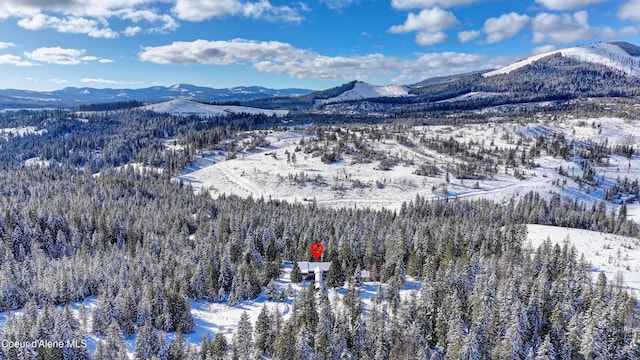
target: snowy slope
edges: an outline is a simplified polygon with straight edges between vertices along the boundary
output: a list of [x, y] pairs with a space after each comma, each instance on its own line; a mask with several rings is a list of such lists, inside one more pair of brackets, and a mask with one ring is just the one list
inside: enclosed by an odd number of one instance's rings
[[562, 246], [565, 241], [576, 248], [578, 259], [583, 255], [585, 260], [591, 264], [594, 278], [601, 272], [605, 273], [608, 281], [612, 282], [617, 272], [622, 274], [625, 288], [631, 292], [636, 297], [640, 295], [640, 239], [586, 230], [530, 224], [527, 228], [528, 232], [527, 240], [534, 249], [548, 239], [554, 244], [558, 244]]
[[377, 86], [362, 82], [356, 82], [351, 90], [348, 90], [338, 96], [332, 98], [316, 101], [316, 105], [321, 105], [338, 102], [367, 99], [385, 97], [394, 97], [409, 96], [409, 87], [396, 85]]
[[482, 74], [486, 77], [503, 74], [507, 74], [551, 55], [558, 54], [582, 62], [587, 62], [607, 66], [633, 76], [640, 76], [640, 56], [632, 56], [620, 47], [616, 45], [608, 43], [598, 43], [588, 45], [556, 50], [533, 56], [527, 58], [496, 70]]
[[[193, 167], [186, 169], [179, 178], [191, 184], [197, 191], [204, 190], [217, 197], [221, 194], [270, 198], [295, 202], [308, 202], [315, 199], [317, 205], [335, 208], [353, 207], [379, 209], [399, 209], [403, 202], [412, 201], [417, 195], [433, 199], [441, 197], [441, 186], [446, 183], [445, 170], [434, 176], [422, 176], [414, 174], [421, 163], [434, 163], [442, 170], [458, 161], [455, 157], [439, 153], [420, 145], [420, 138], [453, 138], [462, 143], [484, 141], [487, 146], [513, 149], [534, 144], [532, 139], [539, 134], [562, 134], [568, 141], [601, 143], [606, 140], [610, 145], [633, 143], [639, 138], [632, 136], [640, 124], [640, 120], [628, 120], [616, 118], [596, 118], [592, 119], [567, 119], [545, 124], [469, 124], [458, 127], [440, 126], [415, 127], [407, 131], [416, 146], [408, 147], [393, 140], [372, 141], [355, 129], [350, 130], [353, 136], [363, 137], [363, 143], [373, 150], [408, 161], [399, 163], [388, 171], [378, 170], [379, 161], [359, 162], [351, 155], [343, 154], [343, 159], [330, 164], [322, 163], [320, 156], [296, 151], [302, 139], [308, 142], [315, 136], [304, 129], [284, 131], [271, 131], [266, 138], [268, 146], [239, 152], [234, 159], [226, 159], [226, 152], [205, 153], [197, 157]], [[579, 158], [564, 159], [543, 154], [535, 159], [536, 167], [523, 170], [525, 178], [521, 180], [514, 178], [511, 170], [501, 164], [495, 176], [480, 181], [452, 179], [446, 186], [447, 196], [453, 198], [477, 199], [482, 198], [504, 203], [530, 191], [535, 191], [548, 198], [556, 194], [590, 203], [603, 200], [605, 190], [619, 178], [628, 177], [632, 182], [640, 173], [640, 156], [634, 155], [631, 159], [616, 154], [610, 157], [607, 165], [596, 168], [601, 179], [599, 188], [582, 187], [572, 179], [582, 174]], [[629, 218], [640, 222], [640, 204], [627, 204]], [[287, 162], [287, 153], [296, 154], [297, 162]], [[529, 138], [528, 142], [518, 145], [517, 140], [521, 135]], [[559, 176], [558, 168], [568, 169], [568, 176]], [[552, 182], [567, 180], [563, 186], [554, 186]], [[295, 180], [303, 177], [307, 180]], [[475, 151], [480, 151], [480, 144]], [[613, 210], [617, 205], [611, 204]]]
[[223, 105], [210, 105], [187, 100], [171, 100], [165, 102], [147, 105], [140, 108], [144, 110], [148, 110], [160, 113], [169, 113], [175, 115], [182, 115], [187, 116], [191, 115], [204, 116], [222, 116], [234, 113], [263, 114], [270, 116], [274, 115], [279, 116], [284, 116], [289, 112], [286, 110], [269, 110], [243, 106]]
[[[252, 300], [242, 301], [238, 304], [234, 305], [203, 300], [190, 300], [191, 314], [195, 324], [193, 331], [184, 335], [187, 345], [199, 347], [204, 335], [212, 339], [218, 332], [224, 334], [229, 342], [231, 342], [239, 320], [243, 312], [247, 312], [253, 325], [255, 324], [264, 305], [271, 313], [278, 311], [286, 321], [291, 315], [291, 310], [298, 295], [309, 283], [293, 283], [290, 279], [290, 275], [293, 265], [285, 262], [283, 270], [284, 275], [275, 282], [278, 293], [286, 293], [287, 297], [282, 300], [274, 299], [269, 301], [264, 291], [256, 298]], [[364, 310], [368, 311], [373, 305], [375, 295], [379, 286], [386, 290], [387, 284], [376, 282], [363, 282], [360, 295], [363, 301]], [[70, 309], [79, 321], [79, 310], [84, 303], [89, 319], [85, 332], [90, 332], [92, 325], [91, 317], [97, 302], [97, 296], [92, 296], [81, 301], [70, 303]], [[408, 276], [404, 288], [399, 291], [402, 299], [406, 298], [412, 293], [418, 292], [422, 287], [422, 283]], [[84, 336], [89, 354], [93, 355], [99, 340], [105, 341], [106, 336], [90, 333]], [[338, 289], [329, 289], [329, 299], [333, 306], [341, 306], [343, 297], [346, 291], [346, 286]], [[134, 359], [137, 334], [123, 338], [130, 359]], [[0, 328], [4, 327], [7, 320], [14, 315], [21, 316], [23, 309], [0, 312]], [[176, 337], [176, 332], [164, 332], [166, 344], [174, 341]]]
[[474, 91], [448, 99], [437, 101], [441, 103], [449, 102], [473, 100], [484, 99], [504, 95], [504, 93], [492, 92], [484, 92], [482, 91], [478, 92]]

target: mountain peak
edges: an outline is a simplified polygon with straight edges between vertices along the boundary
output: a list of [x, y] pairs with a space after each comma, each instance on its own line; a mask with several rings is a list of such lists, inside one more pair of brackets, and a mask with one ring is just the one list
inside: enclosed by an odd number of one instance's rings
[[640, 47], [634, 45], [626, 42], [618, 42], [604, 43], [601, 42], [592, 44], [576, 46], [574, 47], [551, 51], [529, 57], [499, 69], [482, 74], [486, 77], [506, 74], [532, 64], [553, 55], [558, 55], [583, 63], [590, 63], [602, 65], [625, 73], [632, 76], [640, 76]]
[[640, 56], [640, 46], [637, 46], [633, 44], [623, 41], [614, 41], [608, 43], [619, 47], [630, 55], [635, 57]]

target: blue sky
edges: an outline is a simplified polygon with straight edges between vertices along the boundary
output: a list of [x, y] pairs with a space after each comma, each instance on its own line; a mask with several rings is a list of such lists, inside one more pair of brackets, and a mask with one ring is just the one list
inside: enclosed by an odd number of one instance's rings
[[640, 0], [279, 0], [2, 0], [0, 7], [0, 88], [51, 90], [70, 86], [84, 87], [136, 88], [183, 83], [220, 88], [247, 85], [283, 88], [325, 89], [354, 79], [377, 84], [410, 84], [430, 77], [498, 67], [529, 55], [560, 48], [600, 41], [623, 40], [640, 45]]

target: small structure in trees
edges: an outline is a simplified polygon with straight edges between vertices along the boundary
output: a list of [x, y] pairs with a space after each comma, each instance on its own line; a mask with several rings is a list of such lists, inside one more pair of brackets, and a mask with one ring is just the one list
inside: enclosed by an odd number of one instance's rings
[[324, 277], [326, 273], [331, 267], [331, 262], [318, 262], [298, 261], [297, 264], [299, 269], [302, 274], [303, 279], [310, 280], [314, 279], [316, 287], [322, 287]]

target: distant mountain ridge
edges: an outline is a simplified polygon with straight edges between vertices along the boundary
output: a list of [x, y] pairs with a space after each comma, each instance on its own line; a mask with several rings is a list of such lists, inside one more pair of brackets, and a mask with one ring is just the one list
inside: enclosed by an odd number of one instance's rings
[[[624, 42], [611, 42], [586, 45], [557, 50], [529, 57], [499, 69], [455, 77], [423, 86], [413, 87], [412, 94], [416, 95], [416, 102], [427, 103], [457, 98], [464, 99], [465, 108], [474, 108], [504, 104], [554, 100], [566, 100], [584, 97], [627, 97], [640, 95], [640, 47]], [[452, 101], [445, 105], [441, 104], [430, 106], [431, 109], [438, 108], [447, 109], [462, 103]], [[471, 99], [461, 96], [470, 93], [491, 94], [491, 96], [482, 96]]]
[[525, 66], [557, 54], [567, 58], [573, 59], [581, 63], [589, 63], [603, 65], [612, 69], [621, 71], [632, 76], [640, 76], [640, 47], [624, 42], [614, 42], [610, 43], [598, 43], [557, 50], [552, 51], [530, 57], [493, 71], [482, 74], [486, 77], [509, 73]]
[[217, 89], [186, 84], [177, 84], [169, 87], [158, 86], [136, 89], [113, 89], [109, 88], [101, 89], [86, 87], [81, 88], [69, 87], [54, 91], [46, 92], [41, 92], [26, 90], [8, 89], [0, 90], [0, 108], [43, 107], [73, 107], [81, 104], [126, 101], [134, 100], [145, 102], [158, 102], [177, 99], [183, 99], [212, 102], [239, 102], [262, 98], [280, 96], [298, 96], [308, 94], [313, 90], [292, 88], [284, 89], [273, 89], [256, 86], [247, 86]]
[[531, 56], [499, 69], [488, 70], [430, 78], [408, 85], [395, 85], [379, 86], [357, 81], [352, 81], [326, 90], [286, 89], [277, 90], [260, 87], [241, 87], [218, 89], [182, 84], [167, 87], [159, 86], [140, 89], [113, 89], [67, 88], [51, 92], [39, 92], [7, 89], [0, 91], [0, 108], [33, 106], [46, 107], [76, 106], [80, 104], [135, 100], [145, 102], [161, 102], [178, 99], [216, 103], [233, 103], [253, 108], [327, 112], [412, 114], [434, 111], [467, 110], [506, 104], [517, 104], [544, 101], [560, 101], [586, 97], [623, 97], [640, 96], [640, 47], [626, 42], [618, 41], [577, 46]]
[[283, 97], [259, 99], [246, 102], [247, 106], [276, 109], [285, 108], [300, 110], [345, 112], [350, 113], [401, 113], [408, 114], [435, 111], [467, 110], [506, 104], [517, 104], [544, 101], [559, 101], [585, 97], [621, 97], [640, 96], [640, 47], [626, 42], [597, 43], [556, 50], [526, 58], [499, 69], [487, 70], [429, 78], [413, 84], [402, 86], [376, 86], [357, 81], [353, 81], [340, 86], [298, 97]]

